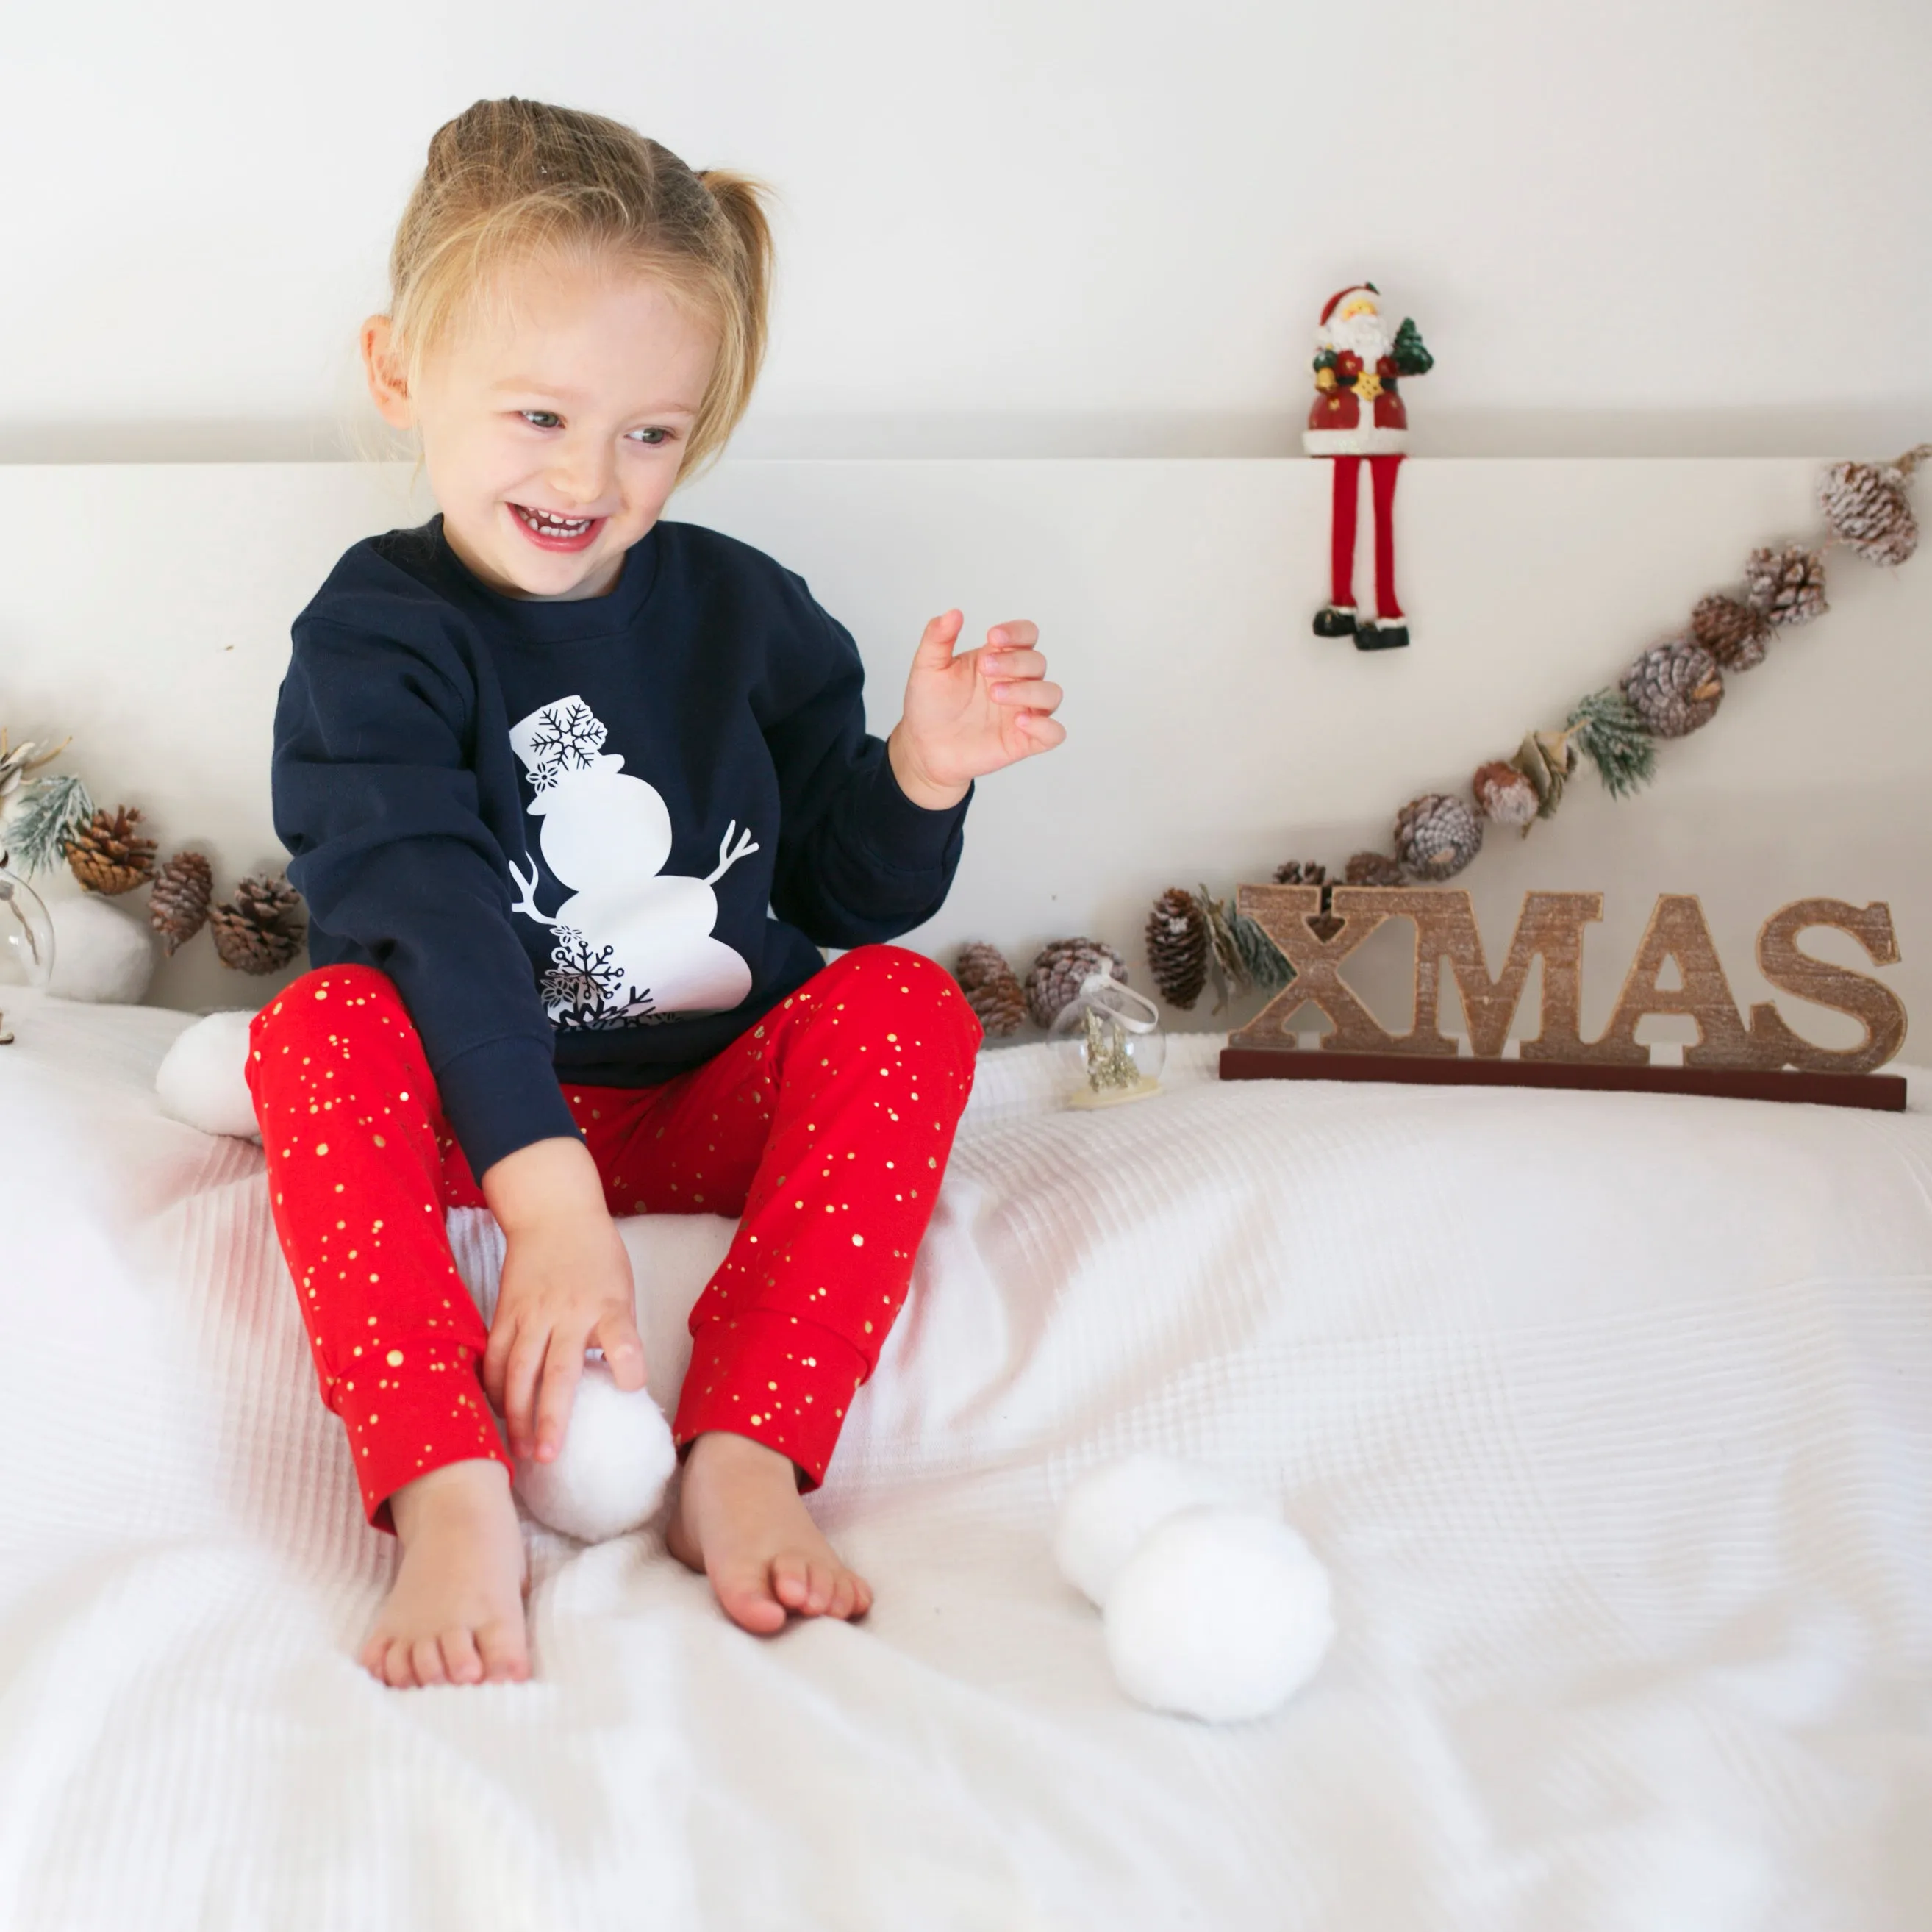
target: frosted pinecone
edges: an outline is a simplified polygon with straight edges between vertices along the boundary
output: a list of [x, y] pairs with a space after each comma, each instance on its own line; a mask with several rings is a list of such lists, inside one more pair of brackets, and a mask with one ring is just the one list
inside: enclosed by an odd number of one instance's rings
[[962, 947], [955, 976], [988, 1036], [1001, 1038], [1017, 1031], [1026, 1018], [1027, 1008], [1024, 989], [1003, 953], [992, 944], [979, 941]]
[[1445, 880], [1464, 870], [1481, 850], [1483, 822], [1462, 800], [1446, 794], [1426, 794], [1411, 802], [1399, 813], [1395, 827], [1396, 856], [1405, 873], [1430, 883]]
[[1128, 978], [1125, 961], [1118, 952], [1102, 942], [1078, 937], [1052, 941], [1036, 956], [1024, 980], [1028, 1011], [1037, 1024], [1048, 1029], [1089, 974], [1105, 969], [1124, 982]]
[[1179, 1010], [1190, 1010], [1204, 988], [1210, 948], [1210, 926], [1204, 909], [1186, 890], [1174, 886], [1162, 893], [1154, 904], [1145, 925], [1145, 944], [1151, 976], [1162, 998]]
[[1759, 548], [1750, 552], [1744, 569], [1747, 602], [1774, 626], [1788, 627], [1810, 621], [1826, 611], [1823, 553], [1792, 546], [1780, 549]]
[[1771, 621], [1760, 609], [1724, 596], [1715, 594], [1703, 598], [1693, 610], [1690, 636], [1724, 669], [1736, 671], [1749, 670], [1763, 661], [1772, 633]]
[[1673, 640], [1646, 651], [1623, 674], [1619, 686], [1652, 736], [1663, 739], [1683, 738], [1704, 726], [1715, 715], [1724, 694], [1722, 675], [1710, 654], [1689, 640]]
[[1904, 490], [1905, 473], [1897, 466], [1843, 462], [1828, 468], [1820, 485], [1820, 498], [1834, 536], [1869, 561], [1889, 566], [1904, 562], [1914, 554], [1918, 537], [1916, 522]]
[[1351, 856], [1346, 865], [1344, 883], [1350, 886], [1382, 887], [1399, 886], [1405, 883], [1405, 876], [1400, 862], [1388, 854], [1362, 850]]
[[208, 919], [213, 884], [211, 863], [202, 854], [188, 850], [176, 854], [160, 868], [150, 897], [148, 914], [150, 926], [160, 937], [164, 953], [169, 956], [196, 936]]

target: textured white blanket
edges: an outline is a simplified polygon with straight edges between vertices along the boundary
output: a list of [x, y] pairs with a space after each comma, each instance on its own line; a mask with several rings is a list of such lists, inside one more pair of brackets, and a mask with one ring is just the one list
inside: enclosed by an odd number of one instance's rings
[[[1487, 1932], [1906, 1928], [1932, 1888], [1932, 1120], [1689, 1099], [1212, 1082], [1206, 1042], [1178, 1042], [1170, 1093], [1100, 1115], [1052, 1113], [1040, 1050], [988, 1055], [910, 1303], [840, 1448], [820, 1516], [878, 1590], [866, 1626], [803, 1625], [770, 1642], [737, 1633], [648, 1534], [588, 1550], [532, 1528], [537, 1680], [529, 1685], [388, 1693], [352, 1661], [393, 1555], [362, 1522], [338, 1428], [319, 1406], [252, 1144], [209, 1140], [158, 1114], [150, 1081], [181, 1016], [41, 1006], [0, 1056], [0, 1926], [14, 1932], [779, 1929], [1473, 1928]], [[1082, 1468], [1142, 1445], [1198, 1459], [1278, 1497], [1334, 1570], [1342, 1636], [1322, 1676], [1276, 1718], [1216, 1730], [1131, 1708], [1108, 1677], [1095, 1616], [1054, 1577], [1048, 1552], [1054, 1501]], [[654, 1335], [674, 1328], [722, 1239], [718, 1222], [634, 1226]]]

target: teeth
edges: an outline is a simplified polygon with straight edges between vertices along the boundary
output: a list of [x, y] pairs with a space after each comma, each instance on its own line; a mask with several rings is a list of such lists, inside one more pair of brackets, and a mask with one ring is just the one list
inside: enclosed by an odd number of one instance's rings
[[512, 507], [526, 524], [541, 533], [571, 536], [580, 535], [590, 528], [592, 518], [568, 518], [547, 511], [535, 510], [516, 504]]

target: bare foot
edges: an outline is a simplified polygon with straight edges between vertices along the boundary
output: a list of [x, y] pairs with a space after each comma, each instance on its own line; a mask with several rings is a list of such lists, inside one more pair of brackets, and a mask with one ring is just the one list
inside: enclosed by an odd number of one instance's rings
[[494, 1460], [478, 1458], [445, 1466], [401, 1487], [389, 1499], [404, 1554], [396, 1578], [359, 1658], [364, 1668], [392, 1687], [525, 1680], [530, 1673], [522, 1593], [526, 1571], [523, 1541], [506, 1468]]
[[666, 1538], [671, 1553], [691, 1568], [708, 1575], [721, 1605], [731, 1620], [756, 1634], [772, 1634], [785, 1626], [788, 1613], [847, 1619], [864, 1616], [873, 1600], [868, 1584], [842, 1564], [813, 1522], [798, 1491], [794, 1464], [784, 1455], [743, 1436], [720, 1432], [700, 1436], [685, 1460], [680, 1495]]

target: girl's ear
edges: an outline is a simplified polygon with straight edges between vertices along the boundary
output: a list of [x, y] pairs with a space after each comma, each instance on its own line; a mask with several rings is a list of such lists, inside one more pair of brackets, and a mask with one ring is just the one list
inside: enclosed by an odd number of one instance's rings
[[374, 315], [366, 320], [361, 332], [361, 347], [369, 392], [380, 415], [392, 427], [406, 430], [414, 425], [414, 414], [405, 373], [394, 350], [391, 320], [386, 315]]

